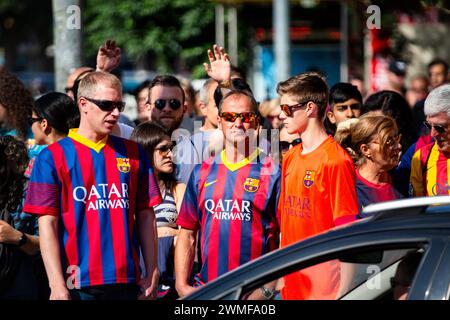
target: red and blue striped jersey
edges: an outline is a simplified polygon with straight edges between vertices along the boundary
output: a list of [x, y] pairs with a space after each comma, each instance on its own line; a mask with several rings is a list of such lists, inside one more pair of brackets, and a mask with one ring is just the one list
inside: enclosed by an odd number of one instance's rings
[[63, 271], [69, 277], [75, 269], [78, 273], [79, 287], [83, 288], [99, 285], [136, 282], [140, 277], [139, 262], [139, 248], [135, 219], [135, 213], [161, 203], [161, 196], [149, 161], [143, 148], [135, 142], [112, 136], [108, 136], [96, 144], [79, 135], [72, 130], [67, 137], [49, 146], [39, 154], [33, 168], [23, 211], [38, 215], [54, 215], [59, 217], [59, 239]]
[[224, 152], [205, 161], [194, 168], [189, 180], [177, 221], [178, 226], [191, 230], [196, 230], [200, 229], [199, 238], [201, 250], [202, 266], [200, 271], [195, 278], [197, 285], [206, 283], [231, 270], [278, 247], [279, 237], [279, 229], [276, 217], [280, 186], [281, 172], [279, 165], [275, 164], [272, 158], [261, 153], [256, 152], [244, 161], [234, 164], [227, 162]]

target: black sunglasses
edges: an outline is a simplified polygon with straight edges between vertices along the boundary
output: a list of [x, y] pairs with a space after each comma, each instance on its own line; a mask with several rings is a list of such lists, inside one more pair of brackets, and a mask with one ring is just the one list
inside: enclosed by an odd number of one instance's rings
[[116, 108], [121, 112], [124, 110], [125, 106], [125, 102], [121, 101], [100, 100], [85, 97], [83, 97], [87, 100], [96, 105], [103, 111], [110, 112], [114, 110]]
[[433, 125], [428, 122], [429, 121], [423, 121], [424, 124], [430, 131], [433, 127], [439, 134], [443, 134], [447, 132], [447, 128], [445, 126], [439, 125]]
[[308, 101], [304, 102], [292, 105], [285, 104], [281, 104], [280, 107], [282, 112], [288, 117], [292, 117], [294, 112], [295, 111], [303, 108], [307, 105]]
[[176, 99], [157, 99], [154, 103], [155, 107], [160, 110], [163, 110], [165, 107], [167, 102], [168, 102], [171, 109], [176, 110], [180, 108], [181, 106], [181, 101]]
[[31, 127], [35, 122], [39, 122], [45, 119], [41, 117], [34, 118], [32, 117], [28, 117], [27, 122], [28, 120], [28, 125]]
[[297, 145], [302, 142], [301, 138], [297, 138], [292, 141], [293, 142], [284, 141], [280, 141], [279, 143], [280, 149], [280, 151], [284, 152], [288, 150], [292, 144], [293, 147]]

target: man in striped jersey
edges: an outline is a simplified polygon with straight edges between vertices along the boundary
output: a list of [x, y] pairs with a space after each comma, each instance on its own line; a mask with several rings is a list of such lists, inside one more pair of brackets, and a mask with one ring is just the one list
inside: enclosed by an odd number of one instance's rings
[[[33, 168], [26, 199], [24, 211], [39, 216], [40, 246], [49, 281], [51, 292], [50, 299], [118, 299], [155, 298], [158, 281], [156, 231], [153, 207], [162, 201], [146, 152], [137, 143], [110, 135], [124, 107], [122, 100], [122, 87], [119, 79], [113, 75], [101, 72], [92, 72], [81, 80], [78, 91], [78, 104], [81, 116], [79, 129], [71, 129], [67, 137], [49, 146], [38, 157]], [[139, 264], [140, 250], [146, 267], [146, 277], [141, 279]]]
[[450, 172], [449, 168], [450, 158], [450, 85], [446, 84], [439, 87], [430, 92], [425, 101], [424, 110], [426, 117], [425, 125], [431, 130], [431, 134], [435, 142], [424, 146], [417, 150], [414, 155], [411, 163], [410, 192], [410, 196], [425, 196], [450, 195]]
[[[221, 275], [278, 247], [279, 230], [276, 215], [279, 192], [280, 174], [279, 165], [257, 148], [257, 132], [259, 124], [256, 100], [246, 91], [231, 91], [224, 96], [219, 105], [218, 128], [223, 132], [225, 148], [222, 152], [195, 167], [189, 180], [177, 222], [181, 227], [175, 251], [176, 288], [181, 297], [191, 293], [197, 287], [216, 278]], [[189, 278], [193, 265], [197, 230], [199, 230], [199, 237], [202, 261], [201, 269], [192, 283]]]

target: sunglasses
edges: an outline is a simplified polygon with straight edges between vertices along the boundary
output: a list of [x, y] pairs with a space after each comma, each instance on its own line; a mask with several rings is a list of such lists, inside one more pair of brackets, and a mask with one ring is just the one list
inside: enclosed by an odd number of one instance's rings
[[442, 134], [447, 133], [447, 127], [446, 127], [442, 125], [433, 125], [427, 121], [423, 121], [424, 125], [430, 130], [433, 128], [440, 134]]
[[231, 112], [222, 112], [219, 116], [228, 122], [235, 122], [238, 118], [244, 123], [253, 123], [256, 119], [256, 114], [253, 112], [245, 112], [241, 113]]
[[279, 141], [280, 151], [285, 152], [289, 150], [291, 145], [293, 147], [297, 145], [302, 142], [301, 138], [297, 138], [292, 141], [293, 142], [283, 141]]
[[172, 110], [176, 110], [180, 108], [181, 106], [181, 101], [176, 99], [157, 99], [154, 103], [154, 105], [157, 109], [162, 110], [165, 108], [167, 102], [168, 102], [170, 107]]
[[164, 145], [160, 147], [155, 149], [155, 150], [159, 151], [159, 152], [161, 156], [165, 156], [171, 151], [172, 151], [174, 146], [172, 145]]
[[28, 120], [28, 125], [31, 127], [35, 122], [39, 122], [45, 119], [41, 117], [36, 118], [30, 117], [28, 117], [27, 122]]
[[304, 102], [292, 105], [285, 104], [281, 104], [280, 107], [282, 112], [288, 117], [292, 117], [294, 111], [304, 108], [307, 105], [308, 101], [306, 102]]
[[123, 111], [125, 107], [125, 102], [121, 101], [100, 100], [92, 99], [92, 98], [84, 97], [87, 100], [94, 104], [102, 110], [102, 111], [111, 112], [116, 108], [120, 111], [118, 112], [123, 112]]

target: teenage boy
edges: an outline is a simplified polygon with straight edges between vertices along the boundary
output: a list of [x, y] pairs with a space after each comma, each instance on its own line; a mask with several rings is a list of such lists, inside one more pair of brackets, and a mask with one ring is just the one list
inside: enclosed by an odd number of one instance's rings
[[[281, 98], [281, 112], [280, 117], [289, 134], [300, 134], [302, 142], [287, 152], [283, 158], [281, 190], [279, 204], [279, 215], [281, 222], [281, 246], [284, 247], [339, 225], [355, 220], [358, 212], [358, 205], [355, 189], [355, 171], [353, 163], [349, 155], [332, 137], [328, 135], [323, 124], [328, 98], [328, 87], [324, 80], [319, 74], [312, 72], [300, 74], [278, 84], [277, 91]], [[320, 271], [316, 268], [311, 268], [293, 273], [285, 277], [282, 292], [282, 299], [335, 299], [339, 285], [339, 264], [325, 263], [320, 265]]]

